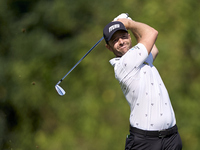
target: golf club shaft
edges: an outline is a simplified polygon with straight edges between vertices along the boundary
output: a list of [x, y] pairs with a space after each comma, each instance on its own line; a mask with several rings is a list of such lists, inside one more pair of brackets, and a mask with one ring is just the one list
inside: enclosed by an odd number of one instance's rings
[[75, 64], [63, 78], [59, 81], [56, 85], [60, 84], [64, 79], [65, 77], [69, 75], [69, 74], [81, 61], [94, 49], [104, 38], [103, 36], [89, 51]]

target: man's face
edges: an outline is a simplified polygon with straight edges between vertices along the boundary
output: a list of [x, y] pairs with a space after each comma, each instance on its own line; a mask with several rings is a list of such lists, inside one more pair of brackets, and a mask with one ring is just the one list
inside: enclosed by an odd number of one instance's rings
[[107, 48], [113, 52], [116, 56], [120, 57], [122, 56], [132, 47], [130, 34], [126, 33], [128, 32], [122, 31], [116, 31], [118, 32], [114, 33], [111, 39], [106, 46]]

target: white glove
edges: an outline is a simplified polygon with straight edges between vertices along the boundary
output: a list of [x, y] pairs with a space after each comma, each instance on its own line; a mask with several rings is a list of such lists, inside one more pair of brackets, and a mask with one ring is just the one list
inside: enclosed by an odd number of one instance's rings
[[121, 14], [115, 18], [114, 19], [113, 21], [116, 21], [120, 18], [127, 18], [131, 20], [133, 20], [129, 17], [128, 16], [126, 13], [123, 13]]

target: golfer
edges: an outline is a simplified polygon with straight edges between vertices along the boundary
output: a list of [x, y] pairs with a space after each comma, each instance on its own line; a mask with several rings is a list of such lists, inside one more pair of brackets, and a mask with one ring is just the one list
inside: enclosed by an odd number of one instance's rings
[[[170, 100], [167, 90], [158, 72], [153, 63], [158, 53], [158, 50], [155, 43], [158, 33], [155, 29], [143, 23], [134, 21], [130, 18], [124, 18], [119, 16], [112, 22], [105, 26], [103, 33], [107, 48], [117, 56], [109, 61], [114, 68], [115, 76], [119, 83], [127, 101], [130, 106], [130, 135], [127, 136], [126, 141], [125, 150], [182, 150], [182, 144], [176, 123], [175, 115]], [[131, 36], [128, 32], [129, 29], [132, 32], [138, 43], [132, 47]]]

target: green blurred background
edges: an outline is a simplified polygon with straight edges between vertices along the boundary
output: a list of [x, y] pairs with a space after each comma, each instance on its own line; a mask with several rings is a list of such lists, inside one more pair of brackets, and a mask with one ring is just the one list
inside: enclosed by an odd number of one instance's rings
[[200, 39], [200, 4], [198, 0], [122, 0], [11, 0], [0, 0], [0, 7], [0, 126], [0, 149], [5, 150], [104, 150], [120, 150], [124, 149], [126, 135], [129, 133], [129, 107], [114, 76], [113, 68], [108, 61], [115, 56], [105, 48], [105, 41], [101, 42], [65, 79], [60, 85], [67, 91], [66, 96], [60, 97], [56, 92], [54, 86], [97, 41], [102, 37], [102, 31], [105, 25], [123, 12], [127, 12], [133, 20], [146, 23], [159, 31], [159, 35], [156, 44], [160, 52], [154, 64], [160, 72], [168, 90], [176, 115], [177, 123], [182, 140], [184, 150], [198, 150], [200, 146], [200, 111], [199, 107], [200, 87]]

